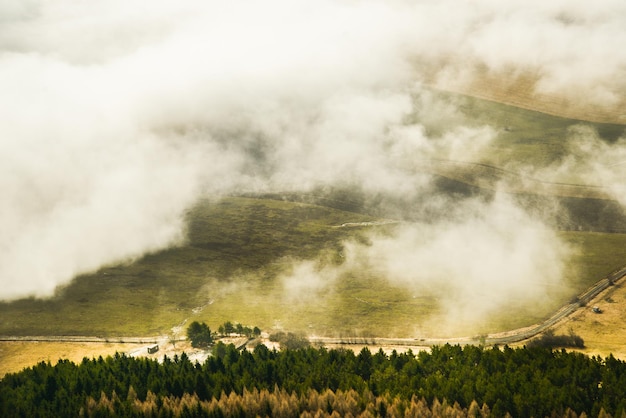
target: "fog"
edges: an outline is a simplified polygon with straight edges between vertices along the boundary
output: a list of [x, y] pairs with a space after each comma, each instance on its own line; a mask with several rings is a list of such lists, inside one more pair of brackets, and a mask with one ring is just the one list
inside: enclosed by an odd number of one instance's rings
[[[461, 89], [480, 74], [533, 74], [535, 90], [601, 107], [623, 104], [626, 80], [626, 4], [621, 1], [388, 1], [323, 0], [316, 2], [273, 0], [258, 2], [103, 0], [79, 3], [62, 0], [11, 0], [0, 5], [0, 300], [30, 296], [47, 297], [78, 274], [185, 242], [184, 212], [199, 198], [245, 192], [306, 191], [321, 185], [345, 185], [410, 201], [433, 191], [430, 175], [419, 169], [421, 161], [436, 157], [475, 162], [496, 133], [493, 127], [462, 123], [465, 117], [455, 104], [432, 95], [430, 88]], [[546, 292], [543, 283], [559, 284], [570, 252], [550, 229], [503, 196], [490, 201], [475, 199], [454, 208], [444, 197], [429, 195], [429, 202], [451, 217], [412, 226], [394, 237], [372, 237], [371, 247], [351, 246], [349, 263], [367, 263], [412, 291], [446, 282], [449, 295], [462, 295], [444, 302], [459, 309], [475, 300], [474, 289], [490, 289], [476, 315], [483, 317], [510, 298], [535, 298]], [[626, 203], [620, 183], [626, 166], [624, 139], [607, 146], [591, 132], [573, 131], [576, 154], [548, 173], [591, 173]], [[286, 292], [296, 299], [299, 292], [321, 291], [339, 276], [325, 270], [318, 285], [313, 264], [305, 264], [284, 280]]]
[[[516, 206], [506, 194], [500, 194], [488, 203], [471, 200], [464, 201], [453, 215], [435, 223], [404, 223], [391, 234], [374, 230], [367, 234], [367, 242], [348, 241], [344, 243], [344, 262], [338, 266], [322, 262], [315, 264], [309, 261], [294, 262], [292, 271], [282, 278], [285, 298], [292, 304], [307, 303], [323, 304], [338, 285], [343, 275], [361, 276], [366, 275], [381, 278], [390, 285], [404, 289], [413, 298], [435, 298], [440, 310], [428, 318], [414, 318], [414, 325], [423, 331], [467, 335], [510, 309], [541, 309], [555, 297], [561, 297], [568, 289], [563, 277], [568, 272], [566, 262], [577, 250], [559, 239], [557, 234]], [[363, 303], [391, 303], [382, 295]]]
[[534, 175], [549, 181], [566, 183], [592, 185], [600, 188], [610, 197], [618, 201], [622, 206], [626, 207], [626, 162], [626, 133], [612, 143], [602, 140], [594, 129], [585, 125], [575, 125], [570, 128], [565, 141], [567, 152], [565, 157], [545, 168], [534, 170]]

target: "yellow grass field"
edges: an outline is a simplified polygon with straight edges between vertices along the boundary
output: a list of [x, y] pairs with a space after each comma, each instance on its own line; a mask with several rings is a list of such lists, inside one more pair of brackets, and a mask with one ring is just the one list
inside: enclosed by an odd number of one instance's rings
[[106, 343], [76, 343], [54, 342], [0, 342], [0, 377], [8, 373], [17, 372], [26, 367], [29, 367], [43, 361], [55, 364], [60, 359], [67, 359], [79, 364], [85, 357], [90, 358], [94, 357], [112, 355], [116, 352], [127, 352], [142, 346], [134, 344]]
[[490, 72], [483, 68], [478, 68], [467, 78], [472, 81], [459, 83], [447, 81], [431, 80], [429, 84], [440, 89], [484, 99], [565, 118], [604, 123], [626, 124], [626, 91], [622, 92], [621, 97], [615, 98], [615, 102], [603, 106], [585, 101], [583, 97], [578, 97], [572, 92], [567, 97], [548, 92], [542, 92], [537, 86], [539, 75], [526, 72], [511, 71]]
[[[567, 334], [571, 331], [583, 338], [586, 348], [580, 351], [589, 355], [598, 355], [605, 357], [612, 353], [616, 358], [626, 359], [626, 283], [623, 279], [614, 286], [610, 287], [599, 295], [594, 301], [571, 315], [555, 327], [555, 334]], [[596, 305], [602, 313], [594, 313], [592, 309]]]

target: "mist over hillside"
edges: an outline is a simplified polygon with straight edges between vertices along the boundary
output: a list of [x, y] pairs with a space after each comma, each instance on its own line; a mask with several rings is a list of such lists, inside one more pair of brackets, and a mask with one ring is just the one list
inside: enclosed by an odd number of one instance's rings
[[[494, 126], [473, 117], [460, 98], [433, 93], [434, 89], [461, 91], [474, 85], [477, 77], [506, 75], [512, 82], [531, 73], [531, 90], [567, 102], [618, 110], [626, 98], [626, 5], [620, 1], [591, 2], [581, 1], [437, 2], [324, 0], [320, 2], [273, 0], [258, 2], [99, 1], [84, 3], [33, 0], [4, 2], [0, 7], [0, 153], [0, 299], [5, 301], [31, 296], [48, 297], [79, 274], [186, 242], [185, 214], [201, 197], [213, 200], [232, 194], [309, 193], [319, 190], [353, 190], [381, 216], [417, 221], [393, 236], [371, 236], [367, 244], [347, 242], [346, 265], [367, 265], [411, 291], [438, 286], [445, 281], [450, 306], [465, 312], [477, 299], [484, 302], [478, 316], [490, 314], [490, 300], [502, 304], [511, 298], [539, 298], [561, 283], [567, 262], [574, 251], [552, 230], [559, 216], [539, 214], [495, 186], [491, 196], [443, 194], [425, 160], [480, 161], [499, 152], [494, 143], [508, 132], [509, 125]], [[503, 166], [545, 181], [602, 186], [608, 198], [626, 206], [626, 136], [620, 132], [609, 139], [589, 124], [571, 122], [557, 157], [538, 164], [528, 159], [500, 161]], [[294, 271], [302, 275], [284, 279], [293, 289], [323, 288], [337, 274], [308, 269], [305, 259]], [[490, 289], [482, 300], [474, 289]], [[618, 112], [616, 122], [626, 123]]]

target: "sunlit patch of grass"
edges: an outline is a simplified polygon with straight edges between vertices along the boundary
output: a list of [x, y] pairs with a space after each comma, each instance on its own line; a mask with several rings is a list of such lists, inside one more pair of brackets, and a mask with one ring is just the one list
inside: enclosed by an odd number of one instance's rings
[[91, 358], [101, 356], [105, 357], [109, 355], [113, 355], [117, 352], [127, 352], [145, 346], [141, 344], [117, 343], [80, 343], [74, 342], [70, 343], [64, 342], [0, 342], [0, 379], [7, 373], [14, 373], [18, 372], [24, 368], [32, 366], [39, 362], [49, 362], [54, 365], [60, 359], [67, 359], [78, 364], [85, 358]]
[[568, 277], [568, 281], [574, 288], [576, 292], [582, 292], [593, 283], [626, 264], [626, 234], [618, 234], [594, 232], [583, 232], [563, 231], [559, 233], [560, 237], [577, 250], [577, 252], [570, 267], [570, 273]]

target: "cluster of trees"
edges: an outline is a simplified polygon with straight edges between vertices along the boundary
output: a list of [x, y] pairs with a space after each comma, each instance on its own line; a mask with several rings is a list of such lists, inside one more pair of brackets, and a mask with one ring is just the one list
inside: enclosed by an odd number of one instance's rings
[[113, 357], [83, 360], [79, 365], [63, 360], [54, 365], [44, 362], [18, 373], [6, 375], [0, 382], [0, 416], [75, 416], [80, 414], [98, 416], [268, 416], [319, 415], [407, 416], [418, 410], [430, 410], [434, 417], [450, 413], [456, 416], [554, 416], [611, 415], [621, 417], [626, 415], [626, 363], [610, 356], [605, 359], [541, 347], [490, 349], [472, 346], [434, 346], [430, 352], [385, 354], [382, 350], [372, 354], [366, 347], [358, 355], [349, 350], [304, 349], [278, 351], [259, 345], [251, 352], [217, 342], [213, 354], [202, 364], [192, 363], [185, 354], [172, 358], [164, 357], [162, 363], [146, 358], [132, 358], [118, 354]]
[[279, 331], [271, 335], [269, 339], [273, 342], [279, 342], [281, 349], [288, 349], [293, 350], [305, 348], [310, 346], [310, 342], [304, 335], [288, 332]]
[[553, 330], [548, 330], [539, 337], [529, 342], [528, 346], [556, 347], [565, 347], [584, 348], [584, 342], [583, 338], [577, 335], [572, 331], [567, 335], [556, 335]]
[[210, 329], [207, 324], [203, 322], [201, 323], [194, 321], [189, 326], [187, 330], [187, 336], [191, 343], [192, 347], [197, 348], [208, 347], [212, 344], [214, 340], [213, 335]]
[[[493, 415], [485, 404], [481, 408], [474, 400], [468, 408], [463, 408], [457, 403], [451, 405], [446, 401], [440, 402], [436, 398], [430, 406], [425, 401], [414, 396], [408, 401], [388, 396], [374, 396], [369, 390], [359, 393], [354, 390], [342, 391], [332, 391], [328, 389], [321, 393], [311, 389], [305, 394], [293, 394], [276, 388], [272, 391], [254, 389], [250, 391], [244, 390], [241, 395], [231, 392], [229, 396], [224, 393], [218, 398], [203, 401], [195, 394], [191, 395], [186, 393], [180, 398], [170, 396], [160, 399], [150, 391], [144, 401], [139, 400], [134, 392], [130, 392], [127, 397], [127, 402], [123, 402], [115, 392], [110, 398], [104, 394], [97, 400], [90, 397], [85, 407], [80, 411], [80, 415], [89, 417], [110, 415], [123, 410], [123, 414], [142, 416], [205, 417], [299, 417], [303, 418], [326, 417], [374, 417], [378, 416], [397, 417], [455, 417], [459, 418], [472, 417], [489, 417]], [[568, 409], [565, 414], [570, 418], [577, 418], [578, 414]]]
[[[216, 337], [207, 324], [203, 322], [194, 321], [189, 326], [187, 330], [187, 338], [190, 340], [192, 347], [197, 348], [208, 347], [212, 345]], [[220, 336], [238, 335], [250, 338], [260, 336], [261, 331], [258, 327], [250, 328], [239, 323], [235, 324], [229, 321], [228, 321], [218, 327], [218, 332]]]
[[230, 321], [228, 321], [218, 327], [218, 333], [223, 336], [235, 334], [248, 337], [248, 338], [257, 337], [261, 335], [261, 330], [256, 326], [252, 328], [243, 325], [239, 323], [234, 324]]

